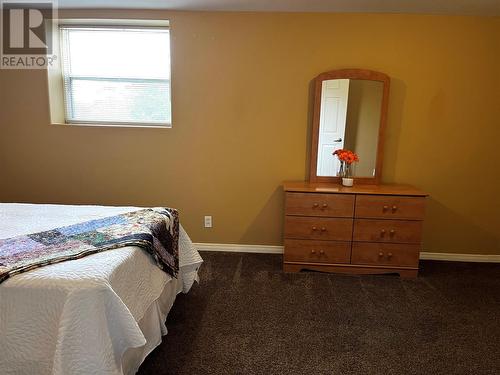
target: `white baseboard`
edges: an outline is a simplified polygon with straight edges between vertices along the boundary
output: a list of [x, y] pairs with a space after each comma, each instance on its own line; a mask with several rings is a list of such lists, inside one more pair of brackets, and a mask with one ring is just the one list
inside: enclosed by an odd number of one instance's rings
[[256, 253], [279, 254], [283, 254], [283, 246], [259, 245], [228, 244], [206, 243], [194, 243], [195, 247], [200, 251], [212, 251], [233, 252]]
[[[283, 253], [283, 246], [259, 245], [224, 244], [212, 243], [194, 243], [195, 247], [200, 251], [214, 251], [229, 252], [252, 253], [281, 254]], [[433, 252], [420, 252], [420, 259], [425, 260], [459, 261], [460, 262], [481, 262], [500, 263], [500, 255], [476, 254], [439, 253]]]
[[500, 255], [488, 254], [470, 254], [448, 253], [420, 252], [420, 259], [427, 260], [441, 260], [446, 261], [469, 262], [479, 262], [500, 263]]

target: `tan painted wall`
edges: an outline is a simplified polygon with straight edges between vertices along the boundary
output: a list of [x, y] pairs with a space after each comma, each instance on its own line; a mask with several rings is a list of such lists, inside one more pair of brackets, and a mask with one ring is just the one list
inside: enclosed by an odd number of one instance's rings
[[[232, 243], [281, 244], [283, 195], [280, 189], [281, 180], [304, 180], [311, 107], [311, 79], [321, 72], [338, 68], [368, 68], [386, 73], [392, 78], [383, 181], [414, 184], [430, 193], [425, 234], [425, 250], [445, 252], [500, 253], [500, 154], [498, 147], [500, 136], [500, 18], [425, 16], [404, 15], [183, 13], [99, 11], [72, 13], [72, 17], [170, 17], [172, 26], [173, 90], [173, 130], [50, 126], [45, 73], [38, 71], [0, 71], [0, 137], [1, 201], [155, 205], [171, 205], [180, 209], [183, 223], [195, 241]], [[215, 227], [209, 231], [202, 228], [202, 216], [213, 214]]]
[[360, 177], [372, 177], [376, 164], [377, 148], [381, 114], [381, 108], [384, 86], [382, 82], [365, 80], [350, 80], [346, 121], [345, 142], [344, 147], [357, 153], [359, 157], [359, 162], [354, 164], [354, 175]]

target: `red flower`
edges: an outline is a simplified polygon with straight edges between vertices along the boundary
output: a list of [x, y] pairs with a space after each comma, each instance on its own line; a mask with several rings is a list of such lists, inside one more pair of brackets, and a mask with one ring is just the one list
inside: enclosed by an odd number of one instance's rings
[[346, 164], [351, 164], [359, 161], [359, 158], [357, 154], [349, 150], [340, 149], [336, 149], [332, 154], [332, 155], [337, 156], [339, 160], [348, 163]]

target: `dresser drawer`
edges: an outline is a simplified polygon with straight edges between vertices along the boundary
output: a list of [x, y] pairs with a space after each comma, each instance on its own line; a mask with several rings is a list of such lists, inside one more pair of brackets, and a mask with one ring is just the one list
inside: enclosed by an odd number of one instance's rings
[[381, 243], [359, 242], [354, 242], [352, 246], [352, 263], [355, 264], [380, 265], [386, 265], [410, 267], [418, 267], [420, 247], [420, 245], [408, 244], [395, 244]]
[[386, 196], [380, 195], [357, 195], [355, 207], [355, 218], [377, 218], [400, 219], [406, 219], [421, 220], [424, 218], [425, 208], [425, 198], [423, 197]]
[[354, 224], [354, 228], [353, 241], [385, 242], [400, 243], [421, 243], [422, 226], [422, 221], [394, 220], [383, 220], [361, 219], [355, 219]]
[[314, 240], [302, 240], [288, 239], [285, 240], [284, 261], [298, 262], [343, 263], [350, 263], [351, 247], [351, 242], [324, 241]]
[[286, 206], [285, 215], [291, 215], [314, 216], [341, 217], [352, 217], [354, 213], [354, 195], [346, 194], [296, 193], [289, 192], [286, 195]]
[[351, 241], [352, 235], [353, 220], [344, 218], [328, 218], [312, 217], [290, 216], [285, 216], [285, 229], [284, 231], [286, 239], [313, 239], [328, 240]]

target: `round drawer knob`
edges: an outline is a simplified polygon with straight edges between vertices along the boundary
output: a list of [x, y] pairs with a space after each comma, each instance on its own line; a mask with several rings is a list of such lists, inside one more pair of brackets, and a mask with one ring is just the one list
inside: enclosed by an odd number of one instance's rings
[[323, 208], [327, 208], [328, 206], [327, 202], [326, 204], [325, 202], [322, 206]]
[[395, 205], [393, 207], [392, 205], [392, 210], [394, 213], [397, 209], [397, 206]]
[[391, 231], [390, 229], [390, 234], [393, 235], [395, 234], [395, 230], [393, 228]]
[[389, 207], [386, 205], [383, 206], [383, 211], [387, 211]]
[[383, 252], [379, 252], [379, 255], [378, 253], [379, 257], [383, 257], [384, 253], [383, 255]]
[[313, 206], [313, 207], [317, 207], [320, 205], [318, 203], [314, 203]]
[[315, 254], [317, 252], [315, 250], [311, 250], [311, 254]]
[[380, 234], [381, 232], [382, 237], [386, 232], [386, 230], [385, 229], [381, 229]]
[[324, 254], [324, 250], [321, 250], [319, 251], [322, 256]]
[[323, 231], [326, 231], [326, 229], [327, 228], [323, 227], [322, 226], [321, 231], [325, 232]]
[[317, 227], [313, 226], [312, 229], [312, 231], [316, 231], [317, 229]]
[[394, 255], [392, 253], [388, 253], [387, 256], [389, 258], [390, 258]]

